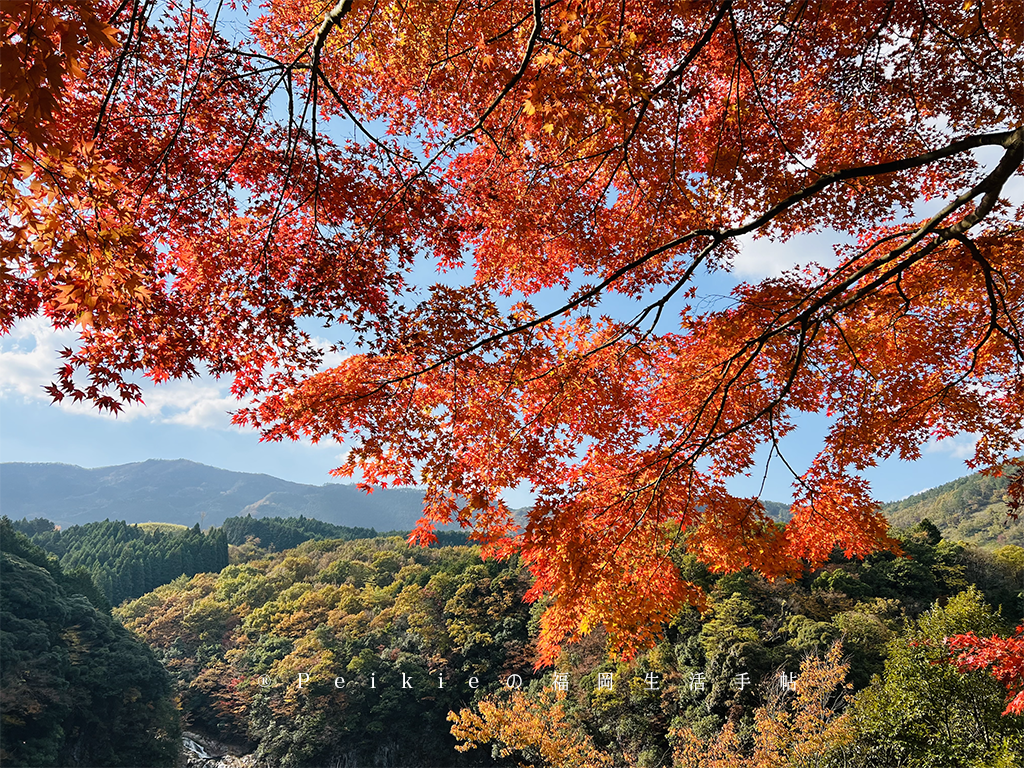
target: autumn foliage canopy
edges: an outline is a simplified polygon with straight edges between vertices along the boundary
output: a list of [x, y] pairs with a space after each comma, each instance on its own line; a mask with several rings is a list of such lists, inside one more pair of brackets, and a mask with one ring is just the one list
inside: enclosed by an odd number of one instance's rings
[[[340, 439], [352, 448], [340, 471], [372, 484], [422, 485], [428, 503], [418, 537], [451, 519], [472, 527], [494, 554], [518, 552], [536, 577], [534, 595], [551, 595], [544, 619], [544, 660], [565, 639], [604, 624], [624, 651], [637, 647], [699, 591], [680, 578], [670, 553], [681, 543], [717, 570], [749, 566], [770, 577], [790, 576], [839, 547], [854, 556], [892, 545], [861, 470], [890, 457], [914, 459], [928, 440], [968, 432], [980, 435], [972, 465], [996, 471], [1020, 451], [1024, 419], [1024, 233], [1019, 196], [1024, 155], [1024, 23], [1015, 0], [469, 0], [271, 0], [259, 6], [98, 0], [6, 0], [0, 9], [2, 260], [0, 330], [37, 315], [81, 333], [48, 391], [115, 411], [140, 397], [139, 375], [156, 382], [208, 372], [230, 378], [242, 405], [235, 418], [272, 438]], [[792, 431], [803, 413], [828, 413], [831, 427], [810, 467], [794, 466], [793, 521], [779, 528], [756, 499], [730, 494], [730, 477], [765, 471], [753, 458]], [[740, 248], [820, 232], [836, 246], [805, 254], [806, 267], [737, 287], [720, 302], [698, 301], [697, 284], [730, 269]], [[523, 522], [500, 499], [511, 488], [529, 488], [537, 501]]]

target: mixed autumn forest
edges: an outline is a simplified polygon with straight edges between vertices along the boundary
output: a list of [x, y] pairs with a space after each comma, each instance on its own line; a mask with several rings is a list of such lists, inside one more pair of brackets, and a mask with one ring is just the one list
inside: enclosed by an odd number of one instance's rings
[[[397, 537], [300, 518], [235, 517], [204, 532], [179, 525], [97, 522], [56, 530], [47, 520], [0, 521], [3, 555], [3, 733], [5, 765], [174, 765], [182, 731], [246, 762], [191, 761], [190, 766], [680, 766], [1014, 766], [1024, 755], [1024, 718], [1007, 713], [1007, 689], [986, 670], [970, 670], [947, 641], [953, 635], [1004, 636], [1024, 619], [1024, 552], [1018, 531], [983, 524], [990, 512], [1005, 519], [1006, 482], [975, 475], [883, 509], [887, 515], [913, 515], [921, 522], [892, 531], [906, 557], [881, 552], [860, 561], [835, 552], [828, 563], [792, 582], [770, 582], [749, 570], [716, 576], [682, 545], [672, 555], [676, 568], [707, 593], [703, 610], [683, 608], [653, 647], [629, 659], [609, 655], [607, 632], [598, 629], [564, 648], [553, 667], [537, 668], [542, 604], [523, 601], [533, 579], [518, 560], [487, 560], [457, 532], [438, 532], [442, 541], [426, 549]], [[930, 513], [949, 531], [974, 524], [972, 542], [945, 538]]]
[[[460, 764], [483, 760], [565, 765], [1016, 765], [1021, 759], [1024, 665], [1019, 542], [961, 543], [1000, 522], [972, 523], [956, 501], [940, 509], [956, 521], [886, 518], [864, 474], [879, 463], [918, 459], [929, 444], [963, 434], [975, 440], [968, 462], [1014, 521], [1024, 503], [1024, 21], [1014, 0], [272, 0], [6, 0], [0, 7], [0, 199], [0, 334], [31, 320], [77, 334], [45, 392], [115, 414], [167, 380], [214, 376], [239, 400], [233, 419], [269, 440], [335, 441], [347, 448], [337, 474], [370, 487], [422, 488], [423, 519], [407, 537], [375, 537], [282, 519], [267, 529], [140, 527], [110, 521], [57, 531], [46, 520], [3, 521], [3, 761], [31, 765], [160, 765], [176, 760], [181, 725], [224, 738], [263, 765]], [[737, 265], [767, 243], [791, 248], [789, 267], [748, 281]], [[739, 481], [772, 472], [792, 479], [784, 515]], [[812, 416], [828, 424], [805, 462], [788, 450]], [[445, 547], [444, 524], [464, 529], [468, 542]], [[505, 503], [513, 490], [532, 498], [522, 514]], [[513, 672], [525, 681], [511, 692], [496, 681]]]

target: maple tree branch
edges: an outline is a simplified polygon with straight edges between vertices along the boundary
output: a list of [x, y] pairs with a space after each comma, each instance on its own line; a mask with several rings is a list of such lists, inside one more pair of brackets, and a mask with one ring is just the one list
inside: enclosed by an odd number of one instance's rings
[[533, 6], [533, 26], [519, 67], [473, 125], [444, 144], [422, 168], [419, 173], [408, 180], [409, 184], [425, 173], [445, 154], [478, 131], [525, 74], [531, 62], [534, 50], [543, 28], [541, 0], [532, 0]]
[[[935, 231], [940, 222], [972, 199], [983, 193], [985, 197], [974, 212], [946, 230], [938, 230], [939, 238], [913, 257], [864, 286], [836, 308], [835, 313], [846, 308], [867, 295], [929, 253], [941, 243], [965, 231], [986, 216], [998, 200], [999, 191], [1024, 158], [1024, 128], [997, 134], [969, 137], [940, 150], [903, 161], [873, 166], [890, 168], [898, 164], [905, 170], [914, 167], [925, 157], [927, 163], [975, 146], [990, 145], [1003, 145], [1007, 150], [997, 167], [983, 180], [970, 190], [960, 195], [917, 229], [908, 241], [885, 256], [875, 260], [857, 270], [787, 323], [756, 339], [754, 343], [762, 343], [798, 323], [806, 322], [813, 314], [862, 278], [884, 264], [891, 263], [931, 232]], [[789, 198], [748, 224], [719, 234], [722, 239], [746, 234], [803, 199], [810, 197], [808, 190], [817, 187], [817, 192], [831, 184], [864, 175], [864, 168], [830, 174], [820, 179], [817, 183]], [[801, 299], [801, 303], [817, 292], [811, 291]], [[649, 308], [637, 318], [646, 317]]]
[[[732, 0], [724, 0], [718, 9], [709, 26], [687, 53], [682, 60], [670, 68], [659, 84], [654, 87], [648, 97], [644, 99], [644, 110], [653, 99], [685, 72], [690, 65], [711, 40], [718, 27], [726, 15], [731, 15], [732, 9]], [[638, 119], [642, 119], [642, 114]]]
[[[129, 29], [116, 63], [115, 70], [104, 96], [101, 101], [96, 123], [93, 132], [93, 139], [97, 138], [100, 134], [107, 111], [117, 91], [123, 69], [131, 50], [134, 37], [134, 31], [137, 25], [139, 30], [136, 48], [141, 47], [141, 38], [144, 27], [148, 24], [149, 16], [155, 6], [154, 0], [143, 0], [142, 13], [139, 13], [139, 0], [131, 0], [132, 4], [132, 10], [129, 16]], [[123, 0], [122, 4], [117, 8], [112, 16], [112, 20], [117, 17], [126, 6], [129, 0]]]
[[[91, 399], [103, 409], [142, 396], [123, 379], [138, 372], [163, 380], [206, 370], [234, 374], [233, 395], [255, 397], [234, 419], [264, 429], [264, 437], [354, 438], [341, 470], [365, 469], [365, 482], [427, 483], [428, 516], [474, 524], [491, 545], [512, 529], [500, 492], [527, 482], [540, 501], [517, 545], [538, 576], [537, 588], [571, 601], [565, 613], [629, 632], [682, 601], [668, 555], [676, 522], [713, 568], [746, 563], [770, 576], [804, 552], [821, 562], [836, 539], [863, 550], [883, 537], [860, 470], [891, 455], [918, 456], [925, 438], [967, 428], [985, 433], [974, 455], [991, 466], [1022, 440], [1020, 237], [1003, 201], [1024, 160], [1020, 60], [1013, 19], [952, 3], [742, 3], [723, 0], [645, 6], [510, 0], [379, 3], [289, 0], [208, 17], [195, 0], [113, 0], [126, 31], [116, 36], [52, 2], [55, 27], [32, 23], [26, 35], [55, 44], [27, 49], [11, 105], [0, 105], [12, 161], [7, 192], [18, 303], [0, 322], [42, 314], [57, 328], [82, 320], [81, 352], [68, 351], [52, 398]], [[747, 282], [734, 255], [749, 234], [780, 243], [797, 233], [835, 234], [836, 258]], [[784, 538], [757, 503], [729, 491], [735, 477], [779, 472], [779, 460], [793, 473], [802, 510]], [[831, 427], [809, 470], [798, 477], [781, 450], [805, 414], [825, 410]], [[703, 279], [720, 266], [736, 284], [726, 306], [690, 307]], [[336, 364], [317, 356], [327, 345], [299, 327], [315, 318], [334, 324], [336, 353], [357, 353]], [[432, 270], [446, 284], [422, 298], [411, 281]], [[251, 39], [232, 51], [223, 27], [248, 22]], [[921, 197], [942, 210], [909, 222]], [[132, 292], [140, 279], [155, 297], [148, 306]]]
[[[844, 290], [878, 266], [895, 260], [932, 231], [938, 236], [929, 246], [910, 259], [897, 265], [862, 287], [848, 299], [836, 307], [836, 312], [844, 309], [866, 296], [925, 255], [939, 245], [966, 232], [990, 213], [999, 198], [999, 194], [1006, 182], [1024, 160], [1024, 127], [1009, 133], [1001, 144], [1007, 150], [994, 170], [984, 179], [971, 189], [957, 197], [922, 225], [909, 240], [882, 259], [877, 260], [859, 270], [806, 311], [812, 311], [838, 295], [837, 290]], [[938, 230], [939, 223], [980, 194], [984, 195], [975, 210], [951, 226]]]
[[740, 227], [730, 230], [730, 236], [735, 237], [754, 231], [786, 211], [836, 183], [862, 178], [885, 175], [924, 166], [943, 159], [983, 146], [1006, 146], [1019, 144], [1022, 128], [995, 133], [971, 135], [935, 150], [899, 160], [865, 166], [854, 167], [822, 175], [815, 182], [777, 204], [757, 218]]
[[[190, 90], [187, 102], [181, 106], [176, 124], [169, 138], [162, 149], [156, 155], [151, 165], [155, 169], [165, 162], [172, 149], [176, 145], [185, 126], [189, 111], [196, 98], [197, 87]], [[217, 6], [206, 43], [197, 69], [196, 82], [198, 84], [207, 65], [215, 37], [216, 25], [224, 4], [224, 0], [218, 0]], [[143, 200], [155, 181], [155, 173], [148, 178], [146, 183], [137, 195], [139, 207]], [[191, 48], [182, 75], [182, 89], [187, 76], [191, 53]], [[188, 34], [191, 41], [191, 20], [192, 16], [190, 12], [190, 28]]]
[[[784, 136], [784, 132], [773, 114], [765, 98], [754, 69], [742, 51], [741, 37], [733, 10], [730, 8], [729, 17], [737, 59], [747, 71], [758, 103], [765, 118], [771, 126], [780, 145], [790, 157], [794, 159], [801, 167], [808, 171], [813, 170], [788, 144]], [[786, 38], [790, 39], [793, 35], [793, 30], [788, 28]]]
[[395, 157], [410, 162], [417, 162], [414, 156], [400, 153], [396, 151], [370, 132], [352, 111], [347, 103], [331, 82], [325, 73], [319, 69], [315, 72], [347, 116], [364, 136], [385, 153], [396, 172], [403, 173], [394, 161]]
[[977, 364], [978, 355], [983, 346], [997, 330], [1014, 348], [1017, 358], [1024, 361], [1024, 351], [1022, 347], [1020, 330], [1014, 327], [1016, 333], [1012, 333], [999, 323], [998, 316], [1003, 313], [1013, 327], [1017, 324], [1007, 304], [1006, 297], [996, 282], [992, 265], [984, 256], [974, 241], [961, 232], [954, 237], [966, 247], [982, 271], [985, 281], [989, 302], [989, 322], [984, 336], [975, 346], [972, 356], [972, 370]]
[[[614, 271], [601, 282], [553, 310], [528, 322], [517, 324], [485, 337], [457, 351], [443, 355], [432, 363], [409, 373], [379, 381], [373, 389], [355, 397], [361, 399], [382, 392], [387, 386], [420, 376], [503, 339], [542, 325], [592, 300], [623, 277], [653, 258], [695, 239], [709, 238], [710, 242], [696, 255], [687, 269], [666, 296], [637, 315], [634, 322], [640, 322], [659, 306], [663, 307], [670, 297], [684, 285], [712, 251], [723, 242], [758, 229], [793, 207], [808, 200], [830, 186], [851, 180], [913, 169], [983, 146], [1004, 146], [1008, 150], [995, 170], [984, 180], [949, 204], [916, 231], [910, 241], [886, 256], [866, 265], [838, 285], [789, 322], [748, 343], [759, 350], [772, 338], [797, 323], [801, 324], [801, 339], [805, 338], [807, 321], [815, 312], [864, 276], [886, 263], [890, 263], [938, 226], [945, 217], [982, 192], [987, 193], [978, 210], [983, 212], [973, 220], [980, 220], [996, 202], [1000, 186], [1020, 163], [1019, 155], [1024, 149], [1024, 128], [993, 133], [970, 135], [937, 149], [899, 160], [850, 168], [822, 175], [812, 184], [782, 200], [751, 221], [725, 230], [698, 229], [653, 248]], [[909, 261], [884, 274], [884, 279], [869, 284], [876, 288], [931, 252], [939, 243], [934, 242]], [[729, 436], [750, 423], [732, 428], [718, 440]], [[798, 366], [795, 366], [785, 390], [792, 384]], [[755, 356], [751, 356], [741, 369], [745, 371]], [[868, 293], [862, 289], [855, 298]], [[952, 229], [944, 240], [954, 236]], [[845, 308], [851, 301], [836, 309]]]
[[[718, 383], [690, 421], [690, 428], [668, 453], [659, 457], [667, 471], [653, 483], [660, 484], [664, 478], [693, 462], [711, 446], [754, 424], [780, 406], [791, 391], [808, 345], [818, 331], [808, 337], [809, 325], [819, 326], [813, 319], [815, 313], [843, 291], [880, 266], [895, 260], [928, 234], [935, 231], [939, 236], [912, 257], [904, 260], [859, 290], [830, 313], [831, 317], [877, 289], [931, 252], [948, 239], [964, 237], [962, 233], [979, 221], [994, 207], [1002, 187], [1024, 158], [1024, 128], [1005, 134], [1001, 144], [1006, 150], [997, 167], [972, 189], [959, 196], [919, 228], [908, 241], [885, 257], [877, 259], [854, 273], [802, 312], [781, 326], [771, 327], [726, 361]], [[757, 412], [724, 430], [718, 430], [732, 388], [749, 369], [769, 340], [785, 332], [795, 325], [799, 325], [799, 338], [788, 378], [766, 406]], [[955, 224], [942, 230], [937, 229], [939, 223], [959, 208], [983, 192], [985, 196], [974, 212]], [[698, 428], [703, 436], [689, 452], [686, 459], [670, 471], [671, 461], [697, 433]], [[719, 405], [709, 425], [701, 425], [705, 411], [715, 400]], [[954, 384], [948, 384], [939, 391], [926, 396], [922, 403], [934, 399], [951, 389]], [[1014, 345], [1019, 357], [1022, 353], [1019, 343], [999, 327]], [[741, 365], [737, 371], [729, 372], [735, 363]], [[993, 323], [996, 310], [993, 304]], [[969, 371], [959, 378], [965, 379]]]
[[628, 153], [629, 147], [638, 131], [653, 99], [657, 96], [683, 73], [710, 42], [723, 19], [731, 12], [732, 0], [726, 0], [720, 6], [709, 27], [693, 45], [683, 58], [668, 71], [660, 83], [653, 88], [651, 92], [642, 99], [640, 108], [628, 135], [624, 139], [621, 144], [622, 156], [608, 175], [608, 181], [605, 187], [605, 193], [609, 189], [622, 165], [626, 163], [628, 171]]
[[[534, 48], [541, 37], [543, 27], [542, 10], [557, 4], [560, 0], [545, 7], [539, 0], [532, 0], [533, 27], [527, 42], [527, 47], [517, 70], [472, 126], [450, 139], [439, 149], [408, 178], [402, 181], [398, 189], [385, 199], [363, 227], [368, 233], [372, 225], [391, 208], [395, 202], [403, 197], [417, 180], [427, 175], [431, 168], [447, 153], [482, 129], [488, 117], [496, 110], [525, 74], [533, 57]], [[346, 2], [351, 4], [351, 0], [340, 0], [339, 6]], [[329, 29], [323, 27], [325, 36]]]
[[310, 50], [314, 69], [318, 66], [322, 50], [331, 31], [348, 13], [351, 9], [354, 0], [338, 0], [337, 4], [325, 14], [324, 19], [314, 36]]
[[[687, 461], [692, 462], [707, 448], [752, 425], [774, 408], [780, 405], [791, 390], [807, 344], [806, 332], [816, 312], [868, 274], [897, 259], [933, 230], [939, 236], [911, 257], [900, 262], [860, 289], [830, 312], [832, 317], [873, 292], [933, 251], [942, 243], [952, 238], [957, 238], [991, 211], [1004, 184], [1024, 159], [1024, 127], [1005, 135], [1001, 145], [1007, 148], [997, 167], [972, 189], [959, 196], [921, 226], [908, 241], [889, 254], [864, 266], [783, 325], [770, 328], [732, 356], [725, 366], [721, 379], [725, 383], [719, 394], [718, 385], [691, 421], [692, 427], [686, 438], [694, 436], [705, 406], [710, 404], [712, 397], [718, 398], [719, 408], [710, 427], [701, 430], [706, 436], [689, 455]], [[770, 339], [784, 333], [799, 324], [800, 338], [789, 378], [769, 404], [753, 415], [723, 431], [717, 430], [731, 386], [738, 381]], [[941, 230], [937, 229], [939, 223], [965, 204], [983, 192], [985, 196], [974, 212], [955, 224]], [[742, 358], [746, 358], [737, 374], [728, 374], [728, 368]], [[926, 399], [933, 399], [949, 389], [950, 384]]]
[[[487, 45], [493, 45], [513, 33], [533, 17], [532, 12], [525, 14], [499, 34], [486, 38], [483, 42]], [[467, 46], [444, 57], [432, 61], [429, 67], [431, 71], [460, 57], [472, 51], [477, 46]], [[541, 4], [541, 11], [547, 10], [561, 4], [564, 0], [553, 0]], [[489, 10], [491, 6], [487, 6], [484, 10]], [[542, 39], [547, 43], [547, 37]], [[497, 1], [492, 4], [497, 5]]]

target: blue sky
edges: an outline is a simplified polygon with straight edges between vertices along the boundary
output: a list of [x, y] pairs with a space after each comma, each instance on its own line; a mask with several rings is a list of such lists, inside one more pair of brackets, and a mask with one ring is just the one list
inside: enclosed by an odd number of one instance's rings
[[[54, 333], [40, 317], [20, 324], [10, 335], [0, 340], [0, 461], [59, 462], [95, 467], [142, 461], [152, 458], [171, 459], [183, 458], [231, 470], [266, 473], [292, 481], [317, 485], [337, 481], [328, 472], [341, 463], [344, 447], [335, 443], [260, 443], [257, 432], [232, 426], [228, 412], [237, 405], [229, 395], [228, 383], [205, 379], [150, 386], [144, 391], [145, 406], [133, 406], [117, 417], [100, 414], [82, 404], [52, 405], [41, 388], [50, 382], [58, 364], [56, 350], [75, 341], [72, 332]], [[877, 499], [886, 501], [902, 498], [969, 473], [964, 461], [972, 452], [974, 437], [967, 435], [926, 446], [921, 459], [913, 463], [891, 460], [867, 473]], [[826, 233], [796, 238], [784, 244], [762, 240], [746, 242], [730, 274], [720, 272], [701, 279], [702, 292], [712, 300], [727, 293], [739, 280], [756, 280], [812, 258], [820, 261], [834, 239]], [[823, 416], [805, 417], [783, 446], [787, 458], [799, 472], [805, 469], [818, 448], [827, 423]], [[790, 499], [792, 477], [776, 459], [765, 482], [763, 498], [781, 501]], [[763, 467], [755, 476], [735, 482], [734, 490], [745, 494], [756, 493], [762, 481]], [[511, 492], [507, 500], [516, 507], [529, 501], [526, 493]]]

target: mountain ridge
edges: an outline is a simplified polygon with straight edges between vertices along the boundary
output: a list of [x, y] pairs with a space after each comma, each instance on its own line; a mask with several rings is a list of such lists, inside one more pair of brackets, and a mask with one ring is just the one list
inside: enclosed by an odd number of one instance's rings
[[960, 540], [981, 544], [1021, 544], [1024, 540], [1024, 519], [1013, 520], [1009, 516], [1005, 496], [1011, 478], [1008, 474], [998, 477], [974, 473], [950, 481], [897, 501], [882, 505], [881, 510], [893, 526], [908, 528], [915, 525], [925, 518], [929, 519], [947, 540]]
[[7, 462], [0, 464], [0, 508], [11, 519], [43, 517], [63, 526], [109, 519], [136, 523], [156, 521], [189, 525], [221, 525], [229, 516], [292, 517], [303, 515], [340, 525], [390, 530], [411, 529], [422, 513], [422, 492], [415, 489], [376, 489], [371, 495], [350, 484], [328, 483], [318, 486], [292, 482], [261, 473], [248, 473], [221, 469], [184, 459], [151, 459], [141, 462], [86, 469], [72, 464]]
[[[185, 525], [221, 525], [229, 517], [251, 515], [255, 517], [308, 517], [341, 526], [410, 531], [422, 513], [422, 492], [416, 489], [377, 489], [371, 494], [344, 483], [301, 484], [265, 474], [225, 470], [185, 459], [151, 459], [139, 462], [90, 469], [71, 464], [10, 462], [0, 463], [0, 509], [11, 519], [43, 517], [65, 526], [110, 519], [136, 523], [155, 521]], [[950, 481], [905, 498], [881, 505], [881, 510], [894, 526], [911, 527], [927, 517], [947, 539], [995, 545], [1024, 541], [1024, 521], [1009, 520], [1003, 496], [1010, 479], [975, 474]], [[764, 500], [769, 515], [780, 522], [788, 519], [788, 504]]]

